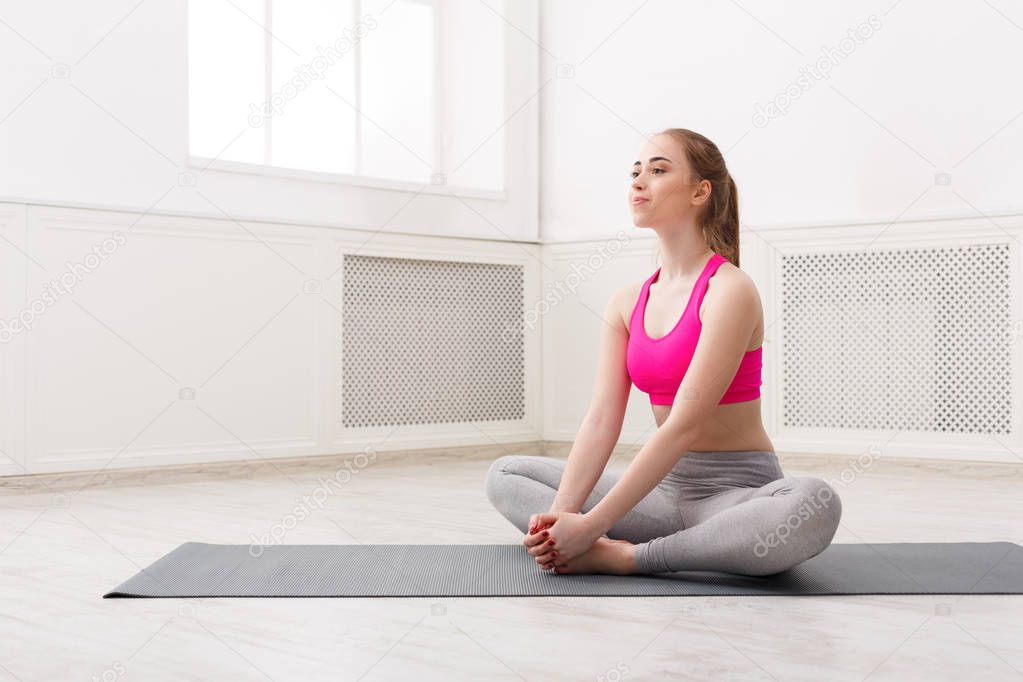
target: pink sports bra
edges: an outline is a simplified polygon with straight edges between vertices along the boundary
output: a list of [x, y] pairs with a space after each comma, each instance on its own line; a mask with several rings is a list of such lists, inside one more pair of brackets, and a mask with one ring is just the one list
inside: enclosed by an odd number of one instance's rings
[[[659, 277], [660, 267], [644, 283], [631, 316], [627, 352], [627, 371], [636, 387], [650, 395], [650, 403], [656, 405], [671, 405], [694, 354], [702, 325], [698, 313], [706, 291], [708, 280], [727, 259], [714, 252], [695, 284], [686, 307], [674, 328], [664, 336], [654, 339], [645, 334], [644, 319], [650, 284]], [[745, 353], [734, 378], [719, 404], [733, 403], [753, 400], [760, 396], [763, 346]]]

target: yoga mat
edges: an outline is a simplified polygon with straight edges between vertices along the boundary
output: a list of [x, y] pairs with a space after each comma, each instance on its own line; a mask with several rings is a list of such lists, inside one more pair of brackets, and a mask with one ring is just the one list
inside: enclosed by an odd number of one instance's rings
[[464, 596], [647, 596], [917, 594], [1023, 594], [1023, 546], [1007, 542], [833, 544], [818, 555], [789, 570], [772, 576], [754, 577], [707, 571], [692, 571], [633, 576], [557, 574], [540, 569], [521, 544], [457, 545], [229, 545], [189, 542], [183, 544], [103, 596], [111, 597], [441, 597]]

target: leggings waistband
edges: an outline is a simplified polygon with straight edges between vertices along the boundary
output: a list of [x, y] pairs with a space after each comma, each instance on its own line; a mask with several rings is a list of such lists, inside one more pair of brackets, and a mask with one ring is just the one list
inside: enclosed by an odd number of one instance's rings
[[755, 458], [759, 456], [778, 457], [774, 451], [751, 450], [737, 450], [705, 451], [687, 450], [685, 456], [696, 459], [718, 459], [722, 458], [731, 459], [744, 459]]
[[690, 451], [683, 455], [668, 475], [676, 479], [691, 480], [713, 480], [722, 484], [741, 485], [761, 485], [784, 476], [776, 453], [772, 451], [752, 450], [720, 451]]

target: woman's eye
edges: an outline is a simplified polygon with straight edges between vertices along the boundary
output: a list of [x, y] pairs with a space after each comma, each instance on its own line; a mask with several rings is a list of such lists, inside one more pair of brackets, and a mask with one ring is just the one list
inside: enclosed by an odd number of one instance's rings
[[[662, 173], [667, 172], [662, 169], [658, 168], [654, 168], [651, 172], [658, 172]], [[638, 172], [637, 171], [633, 171], [629, 174], [631, 178], [635, 178], [637, 176]]]

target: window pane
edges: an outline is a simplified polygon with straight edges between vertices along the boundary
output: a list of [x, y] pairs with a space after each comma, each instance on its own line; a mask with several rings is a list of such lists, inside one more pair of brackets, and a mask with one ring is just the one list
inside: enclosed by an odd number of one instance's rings
[[485, 189], [502, 190], [504, 185], [505, 113], [505, 22], [494, 11], [506, 16], [505, 3], [499, 0], [486, 0], [492, 11], [479, 0], [446, 0], [444, 7], [446, 16], [444, 41], [447, 48], [445, 83], [445, 100], [447, 108], [444, 125], [444, 153], [448, 184]]
[[264, 13], [263, 0], [232, 0], [233, 4], [201, 0], [188, 3], [189, 135], [189, 151], [191, 155], [255, 163], [264, 163], [264, 134], [257, 108], [264, 99], [264, 32], [262, 28]]
[[325, 172], [355, 173], [355, 116], [354, 41], [367, 39], [363, 28], [355, 29], [352, 2], [333, 0], [276, 0], [272, 6], [272, 60], [270, 108], [272, 115], [271, 165]]
[[363, 4], [365, 12], [375, 18], [376, 26], [362, 42], [363, 67], [362, 132], [363, 145], [362, 172], [367, 175], [428, 183], [432, 174], [441, 170], [433, 168], [434, 118], [434, 11], [431, 4], [409, 0], [366, 0]]

